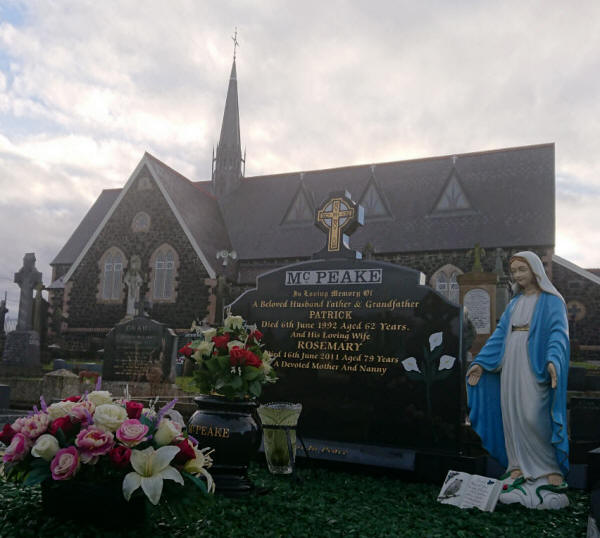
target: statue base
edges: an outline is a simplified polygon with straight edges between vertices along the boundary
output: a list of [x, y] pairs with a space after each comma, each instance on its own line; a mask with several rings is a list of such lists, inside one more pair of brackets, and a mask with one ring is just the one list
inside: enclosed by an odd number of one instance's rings
[[0, 373], [7, 375], [19, 375], [32, 376], [41, 375], [42, 372], [40, 360], [40, 342], [38, 332], [31, 330], [29, 331], [13, 331], [7, 334], [4, 346], [2, 361], [0, 364]]

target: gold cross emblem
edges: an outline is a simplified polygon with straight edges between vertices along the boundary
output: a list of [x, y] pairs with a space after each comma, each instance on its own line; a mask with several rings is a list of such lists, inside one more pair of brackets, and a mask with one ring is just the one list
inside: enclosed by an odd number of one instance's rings
[[329, 200], [323, 209], [319, 210], [317, 216], [317, 220], [328, 232], [328, 251], [333, 252], [339, 251], [341, 247], [341, 237], [343, 229], [350, 223], [355, 215], [355, 209], [343, 198], [336, 197]]

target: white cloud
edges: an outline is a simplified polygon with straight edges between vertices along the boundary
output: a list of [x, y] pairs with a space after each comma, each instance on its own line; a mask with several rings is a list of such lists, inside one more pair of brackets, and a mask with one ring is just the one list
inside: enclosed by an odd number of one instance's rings
[[600, 255], [596, 251], [600, 226], [598, 185], [600, 170], [597, 145], [600, 138], [600, 31], [600, 4], [592, 0], [579, 2], [576, 9], [556, 1], [484, 3], [434, 1], [430, 2], [286, 1], [200, 3], [190, 0], [162, 1], [78, 2], [34, 0], [22, 3], [23, 22], [0, 22], [0, 184], [3, 194], [3, 217], [20, 220], [18, 241], [5, 231], [0, 238], [5, 254], [0, 271], [4, 276], [18, 269], [26, 249], [48, 252], [38, 256], [40, 270], [54, 256], [102, 188], [122, 186], [146, 149], [192, 179], [208, 179], [212, 146], [217, 142], [231, 60], [233, 26], [239, 25], [238, 71], [242, 140], [248, 149], [247, 175], [396, 160], [548, 142], [556, 142], [557, 198], [557, 253], [583, 266], [600, 266]]

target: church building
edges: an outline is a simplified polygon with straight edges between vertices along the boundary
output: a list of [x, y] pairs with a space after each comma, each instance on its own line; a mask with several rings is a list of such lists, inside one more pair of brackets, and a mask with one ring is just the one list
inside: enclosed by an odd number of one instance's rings
[[122, 188], [103, 191], [51, 264], [49, 337], [70, 349], [83, 351], [102, 339], [117, 322], [143, 309], [153, 318], [182, 333], [188, 330], [194, 320], [218, 320], [223, 306], [255, 283], [257, 275], [285, 264], [306, 260], [323, 247], [324, 235], [314, 225], [315, 208], [333, 191], [346, 191], [365, 208], [365, 223], [351, 237], [351, 246], [365, 257], [399, 264], [423, 271], [429, 284], [457, 303], [459, 295], [457, 276], [470, 270], [474, 260], [468, 256], [477, 243], [488, 253], [482, 260], [484, 270], [507, 274], [509, 255], [521, 250], [532, 250], [539, 254], [570, 307], [576, 335], [582, 346], [596, 348], [600, 307], [600, 277], [554, 255], [555, 235], [555, 151], [554, 143], [445, 156], [250, 177], [244, 177], [245, 161], [241, 144], [236, 63], [233, 59], [221, 129], [210, 181], [188, 179], [151, 154], [145, 153]]

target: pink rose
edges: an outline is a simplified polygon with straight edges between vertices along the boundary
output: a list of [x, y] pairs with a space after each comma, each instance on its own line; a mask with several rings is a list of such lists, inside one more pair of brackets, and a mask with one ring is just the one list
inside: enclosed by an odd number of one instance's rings
[[95, 464], [100, 456], [109, 453], [115, 444], [113, 433], [103, 430], [94, 426], [91, 426], [80, 431], [76, 438], [75, 443], [79, 448], [82, 462], [88, 464]]
[[50, 467], [53, 480], [67, 480], [73, 477], [79, 469], [80, 463], [80, 459], [77, 450], [73, 445], [58, 451], [52, 460]]
[[71, 408], [68, 414], [70, 418], [73, 422], [88, 422], [88, 417], [90, 417], [94, 414], [95, 406], [90, 400], [86, 400], [78, 403]]
[[7, 463], [20, 461], [26, 457], [29, 452], [31, 446], [31, 442], [27, 436], [19, 432], [13, 436], [10, 444], [3, 454], [3, 462]]
[[45, 413], [37, 413], [37, 414], [17, 419], [13, 424], [12, 427], [14, 431], [22, 433], [32, 440], [34, 440], [47, 431], [50, 421], [49, 416]]
[[146, 434], [147, 434], [149, 430], [148, 426], [144, 425], [137, 419], [128, 419], [123, 422], [117, 431], [116, 434], [117, 439], [125, 445], [129, 447], [133, 447], [146, 440], [147, 440]]

